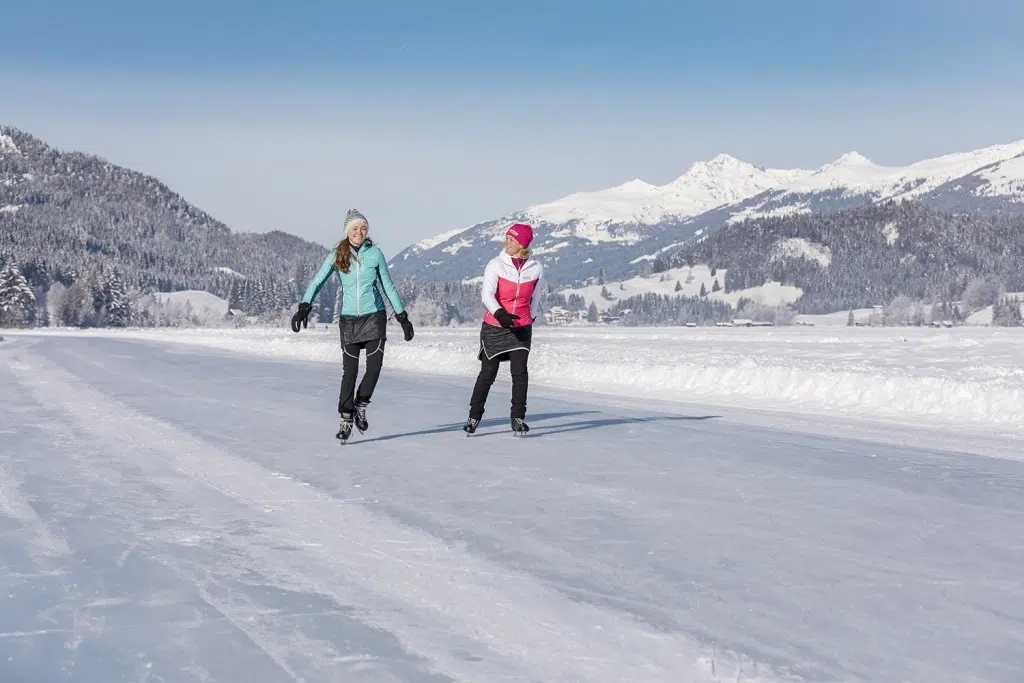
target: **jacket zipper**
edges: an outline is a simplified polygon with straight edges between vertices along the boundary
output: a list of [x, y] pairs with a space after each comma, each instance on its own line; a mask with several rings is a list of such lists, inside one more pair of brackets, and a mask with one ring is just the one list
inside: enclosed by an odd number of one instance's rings
[[360, 284], [361, 264], [357, 256], [356, 260], [356, 289], [357, 311], [357, 316], [361, 314], [361, 288]]
[[[517, 309], [519, 306], [519, 292], [522, 274], [521, 269], [517, 269], [517, 286], [515, 294], [513, 301], [513, 309], [512, 313], [517, 315]], [[524, 268], [526, 264], [524, 262], [523, 266]], [[515, 267], [514, 262], [512, 267]]]

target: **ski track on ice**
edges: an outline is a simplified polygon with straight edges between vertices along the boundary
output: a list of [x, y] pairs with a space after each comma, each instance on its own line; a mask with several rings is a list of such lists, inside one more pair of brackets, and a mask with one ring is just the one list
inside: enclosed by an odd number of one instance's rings
[[[25, 348], [11, 370], [18, 382], [44, 405], [57, 409], [105, 450], [109, 462], [97, 463], [85, 453], [78, 455], [80, 472], [137, 468], [143, 479], [167, 498], [108, 480], [104, 507], [125, 519], [142, 519], [181, 505], [193, 515], [185, 527], [192, 530], [191, 539], [150, 528], [136, 541], [158, 560], [195, 585], [203, 601], [237, 627], [293, 681], [335, 680], [337, 672], [330, 665], [333, 648], [266, 622], [264, 607], [250, 602], [230, 582], [255, 572], [272, 581], [274, 587], [315, 595], [354, 610], [359, 620], [395, 635], [406, 649], [433, 663], [431, 669], [460, 681], [607, 681], [616, 683], [670, 681], [763, 680], [718, 652], [713, 673], [710, 668], [711, 653], [681, 634], [656, 630], [627, 615], [572, 600], [529, 575], [510, 570], [440, 540], [214, 446], [114, 400]], [[216, 566], [193, 564], [167, 551], [167, 545], [217, 545]], [[256, 526], [255, 536], [240, 537], [229, 532], [239, 513]], [[143, 507], [155, 502], [164, 506], [163, 511]]]

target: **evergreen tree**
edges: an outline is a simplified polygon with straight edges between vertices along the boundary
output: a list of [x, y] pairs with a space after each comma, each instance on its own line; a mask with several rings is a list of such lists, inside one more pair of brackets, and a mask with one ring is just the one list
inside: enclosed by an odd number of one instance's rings
[[35, 306], [36, 298], [34, 293], [15, 262], [11, 261], [0, 272], [0, 327], [19, 327], [32, 325], [35, 321]]
[[587, 319], [589, 322], [596, 323], [598, 320], [598, 310], [595, 302], [591, 302], [587, 310]]

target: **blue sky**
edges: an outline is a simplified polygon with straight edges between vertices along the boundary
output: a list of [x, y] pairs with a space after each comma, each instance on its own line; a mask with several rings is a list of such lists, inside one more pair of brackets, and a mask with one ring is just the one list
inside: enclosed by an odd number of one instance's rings
[[375, 235], [394, 252], [418, 239], [577, 191], [611, 186], [638, 177], [657, 184], [671, 181], [695, 161], [723, 152], [769, 167], [817, 167], [854, 148], [879, 163], [902, 164], [929, 156], [1024, 138], [1024, 43], [1017, 34], [1024, 23], [1024, 3], [1007, 1], [838, 0], [758, 2], [408, 2], [153, 2], [36, 0], [4, 9], [0, 50], [0, 122], [17, 126], [61, 147], [85, 150], [155, 175], [236, 230], [286, 230], [326, 244], [336, 241], [344, 209], [355, 205], [368, 214]]

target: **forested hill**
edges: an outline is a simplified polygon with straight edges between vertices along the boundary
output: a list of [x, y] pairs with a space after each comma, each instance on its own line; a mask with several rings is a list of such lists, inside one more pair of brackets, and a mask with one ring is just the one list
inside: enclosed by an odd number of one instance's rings
[[[254, 315], [293, 305], [328, 248], [279, 231], [264, 234], [236, 232], [188, 202], [157, 179], [80, 152], [58, 150], [20, 130], [0, 126], [0, 265], [14, 260], [36, 293], [45, 293], [55, 281], [67, 287], [100, 273], [119, 279], [127, 289], [139, 292], [202, 289], [231, 300], [233, 305]], [[329, 310], [334, 296], [330, 290], [320, 297]]]
[[729, 292], [774, 281], [803, 288], [804, 293], [796, 307], [803, 313], [821, 313], [887, 304], [900, 294], [912, 299], [938, 302], [957, 300], [970, 282], [978, 278], [993, 282], [1006, 291], [1024, 291], [1024, 216], [1017, 214], [974, 214], [942, 212], [913, 201], [890, 201], [832, 213], [754, 219], [728, 225], [665, 260], [668, 268], [701, 263], [728, 270], [723, 286]]

